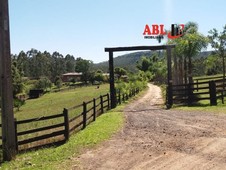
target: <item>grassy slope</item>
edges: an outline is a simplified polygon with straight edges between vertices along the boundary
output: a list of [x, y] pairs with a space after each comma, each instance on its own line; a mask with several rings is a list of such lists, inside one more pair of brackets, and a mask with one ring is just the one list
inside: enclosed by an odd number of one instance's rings
[[[41, 169], [45, 170], [52, 169], [70, 169], [77, 162], [71, 161], [72, 158], [77, 156], [84, 149], [93, 147], [110, 138], [114, 134], [122, 128], [124, 120], [123, 111], [124, 108], [127, 103], [121, 105], [114, 109], [98, 117], [96, 121], [92, 123], [84, 130], [76, 134], [72, 135], [67, 143], [61, 146], [54, 148], [55, 147], [43, 149], [31, 152], [20, 154], [17, 156], [16, 160], [2, 164], [0, 169]], [[145, 90], [137, 96], [132, 99], [133, 100], [142, 95], [146, 92]], [[75, 166], [79, 166], [78, 162]]]
[[109, 138], [117, 131], [122, 127], [123, 121], [123, 115], [119, 107], [118, 109], [113, 110], [108, 113], [104, 114], [98, 118], [95, 122], [90, 125], [84, 130], [72, 136], [68, 142], [62, 146], [43, 149], [37, 151], [21, 154], [17, 156], [16, 160], [12, 161], [8, 163], [4, 163], [1, 167], [1, 169], [46, 169], [44, 170], [51, 169], [63, 169], [59, 167], [60, 165], [65, 170], [67, 163], [62, 163], [78, 154], [80, 150], [86, 147], [91, 147], [100, 142]]
[[19, 120], [20, 120], [37, 117], [50, 115], [55, 114], [62, 113], [64, 107], [65, 108], [66, 108], [74, 106], [80, 104], [84, 101], [87, 101], [99, 96], [105, 94], [109, 92], [109, 85], [107, 84], [103, 84], [105, 85], [101, 85], [99, 89], [96, 89], [96, 86], [92, 86], [79, 88], [72, 90], [65, 91], [53, 93], [48, 93], [41, 97], [37, 99], [35, 99], [27, 100], [25, 105], [20, 108], [20, 111], [15, 112], [15, 117]]
[[[63, 109], [63, 108], [67, 108], [81, 104], [82, 104], [83, 101], [88, 101], [100, 96], [109, 92], [109, 84], [103, 84], [105, 85], [101, 85], [99, 89], [96, 88], [96, 86], [92, 86], [77, 88], [65, 91], [58, 92], [48, 93], [39, 98], [35, 99], [27, 100], [25, 105], [23, 105], [20, 109], [20, 111], [14, 111], [16, 120], [23, 120], [31, 118], [35, 118], [50, 115], [58, 114], [62, 113]], [[59, 123], [63, 122], [63, 118], [59, 118], [57, 119], [53, 119], [45, 121], [27, 123], [27, 124], [18, 125], [17, 129], [19, 133], [20, 132], [23, 131], [42, 127]], [[36, 136], [40, 133], [34, 133], [32, 134], [24, 135], [19, 137], [18, 139], [21, 140]], [[69, 113], [69, 117], [72, 117], [81, 112], [82, 107]], [[0, 134], [1, 136], [1, 132], [0, 130]]]

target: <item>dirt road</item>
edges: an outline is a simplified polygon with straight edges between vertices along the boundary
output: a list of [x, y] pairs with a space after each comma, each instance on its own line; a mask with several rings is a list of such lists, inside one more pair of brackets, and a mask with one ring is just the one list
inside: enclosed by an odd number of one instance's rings
[[80, 162], [79, 167], [74, 165], [73, 169], [90, 169], [94, 170], [98, 169], [103, 170], [124, 170], [131, 169], [136, 170], [163, 169], [167, 170], [171, 169], [175, 170], [198, 169], [226, 169], [226, 115], [218, 115], [202, 112], [193, 112], [173, 110], [164, 110], [158, 105], [162, 103], [160, 88], [150, 84], [148, 93], [143, 97], [127, 106], [125, 110], [126, 122], [122, 131], [96, 149], [90, 150], [79, 156], [76, 160]]

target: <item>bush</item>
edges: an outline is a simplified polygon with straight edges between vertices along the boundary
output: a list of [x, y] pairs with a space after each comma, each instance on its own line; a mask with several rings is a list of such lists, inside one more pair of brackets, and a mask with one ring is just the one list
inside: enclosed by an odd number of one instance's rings
[[60, 76], [57, 76], [54, 83], [56, 87], [60, 89], [62, 86], [62, 78], [61, 80]]
[[18, 108], [17, 109], [18, 112], [20, 108], [20, 107], [25, 104], [25, 100], [21, 100], [17, 98], [15, 99], [14, 100], [14, 107]]
[[35, 86], [36, 89], [42, 89], [46, 91], [47, 91], [47, 89], [52, 87], [52, 83], [47, 77], [44, 77], [40, 78], [37, 82]]
[[143, 71], [140, 71], [138, 75], [133, 75], [135, 74], [130, 75], [128, 84], [127, 82], [123, 82], [122, 80], [118, 80], [116, 83], [116, 92], [120, 91], [122, 93], [129, 93], [130, 90], [133, 89], [139, 88], [140, 90], [144, 89], [147, 85], [147, 81], [148, 79], [146, 75]]

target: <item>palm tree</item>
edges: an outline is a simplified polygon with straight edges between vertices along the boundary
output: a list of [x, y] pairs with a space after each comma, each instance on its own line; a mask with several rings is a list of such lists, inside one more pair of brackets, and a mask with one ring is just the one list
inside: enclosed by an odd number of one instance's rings
[[[197, 23], [191, 22], [185, 23], [184, 34], [182, 37], [168, 41], [170, 42], [168, 43], [172, 43], [176, 44], [176, 47], [174, 51], [174, 55], [177, 57], [180, 62], [177, 63], [182, 64], [183, 62], [183, 66], [179, 68], [181, 69], [179, 70], [174, 70], [177, 72], [176, 74], [183, 72], [184, 78], [184, 83], [187, 83], [187, 77], [189, 78], [188, 81], [190, 83], [192, 83], [192, 58], [196, 56], [202, 49], [207, 47], [208, 41], [206, 37], [200, 33], [198, 31], [198, 27]], [[183, 81], [183, 79], [180, 74], [176, 77], [180, 76], [180, 81], [179, 81], [181, 84], [181, 78]], [[178, 68], [180, 67], [176, 66], [174, 66]], [[177, 59], [174, 60], [176, 61]], [[176, 64], [175, 62], [173, 63]]]

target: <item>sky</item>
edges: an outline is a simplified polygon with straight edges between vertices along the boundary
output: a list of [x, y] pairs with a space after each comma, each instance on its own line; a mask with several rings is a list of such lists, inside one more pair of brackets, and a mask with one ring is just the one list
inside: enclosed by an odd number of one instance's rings
[[[43, 52], [45, 50], [51, 53], [57, 51], [64, 55], [71, 54], [76, 58], [81, 57], [85, 59], [91, 60], [96, 63], [108, 60], [108, 53], [104, 52], [104, 47], [117, 47], [145, 45], [160, 45], [155, 39], [144, 39], [143, 33], [146, 23], [150, 26], [153, 24], [164, 24], [165, 29], [170, 29], [171, 24], [186, 24], [189, 20], [198, 23], [200, 32], [205, 35], [208, 35], [208, 31], [215, 28], [221, 32], [226, 22], [226, 0], [9, 0], [10, 26], [11, 48], [11, 53], [16, 54], [23, 50], [25, 52], [33, 48]], [[125, 53], [114, 53], [114, 57], [124, 54]]]

